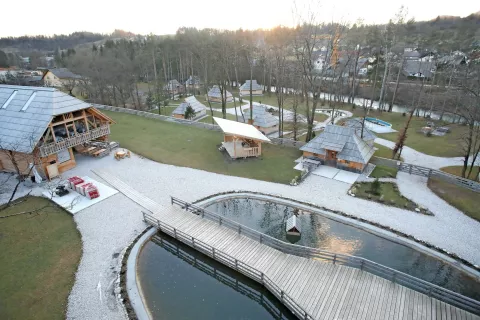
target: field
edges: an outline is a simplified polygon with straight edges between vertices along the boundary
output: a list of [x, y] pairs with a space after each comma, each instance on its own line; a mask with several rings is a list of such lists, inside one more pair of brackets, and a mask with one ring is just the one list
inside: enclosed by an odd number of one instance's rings
[[[447, 167], [444, 167], [439, 170], [461, 177], [462, 176], [461, 172], [462, 173], [463, 166], [451, 166]], [[469, 177], [468, 178], [474, 181], [476, 176], [477, 178], [480, 172], [480, 167], [478, 166], [477, 166], [473, 168], [471, 173]], [[468, 167], [466, 173], [467, 176], [470, 168], [471, 167]]]
[[218, 147], [223, 140], [223, 134], [219, 132], [152, 119], [127, 114], [104, 111], [107, 115], [113, 118], [117, 123], [111, 127], [111, 139], [120, 142], [121, 146], [152, 160], [162, 163], [194, 168], [224, 174], [281, 183], [289, 183], [299, 172], [293, 169], [295, 159], [301, 156], [301, 152], [295, 148], [266, 144], [262, 145], [262, 156], [254, 159], [238, 160], [233, 160], [218, 151]]
[[[0, 319], [65, 319], [65, 314], [68, 296], [73, 285], [77, 268], [82, 252], [81, 238], [71, 215], [57, 206], [46, 209], [40, 216], [21, 215], [0, 219]], [[50, 200], [34, 197], [28, 197], [25, 201], [13, 207], [0, 211], [0, 217], [45, 206]]]
[[467, 215], [480, 222], [480, 194], [476, 192], [470, 190], [441, 180], [437, 178], [430, 178], [428, 181], [428, 187], [438, 196]]
[[[462, 150], [459, 146], [462, 135], [468, 130], [464, 126], [456, 124], [446, 124], [435, 121], [437, 126], [446, 125], [450, 126], [451, 132], [443, 136], [433, 136], [429, 137], [420, 132], [420, 129], [426, 125], [426, 123], [432, 120], [414, 116], [409, 127], [406, 145], [420, 152], [434, 156], [447, 157], [454, 157], [462, 155]], [[399, 131], [404, 127], [407, 117], [399, 113], [380, 112], [372, 110], [368, 116], [377, 118], [388, 122], [392, 124], [393, 129]], [[394, 133], [376, 134], [378, 137], [395, 142], [398, 137], [398, 132]], [[354, 117], [359, 117], [363, 116], [363, 112], [360, 108], [350, 109], [347, 110], [354, 113]]]
[[[381, 183], [381, 188], [379, 194], [374, 194], [370, 191], [372, 187], [372, 182], [364, 182], [355, 184], [355, 188], [356, 190], [355, 195], [360, 198], [379, 202], [387, 205], [405, 209], [414, 211], [413, 210], [418, 207], [415, 203], [404, 197], [400, 193], [396, 184], [392, 183]], [[383, 199], [380, 198], [383, 196]]]

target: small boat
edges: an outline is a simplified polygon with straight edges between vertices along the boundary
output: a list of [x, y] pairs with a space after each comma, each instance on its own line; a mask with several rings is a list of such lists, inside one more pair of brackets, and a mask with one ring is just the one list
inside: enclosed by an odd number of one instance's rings
[[299, 227], [299, 222], [296, 215], [292, 215], [286, 222], [286, 229], [287, 235], [293, 235], [300, 236], [301, 232], [300, 225]]

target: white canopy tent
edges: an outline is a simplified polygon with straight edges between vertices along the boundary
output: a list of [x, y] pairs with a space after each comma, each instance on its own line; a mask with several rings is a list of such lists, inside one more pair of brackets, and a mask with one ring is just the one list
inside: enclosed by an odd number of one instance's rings
[[222, 148], [224, 148], [233, 159], [239, 158], [258, 157], [261, 153], [261, 142], [272, 142], [268, 138], [252, 125], [214, 117], [215, 122], [218, 124], [224, 133], [224, 141], [222, 144]]

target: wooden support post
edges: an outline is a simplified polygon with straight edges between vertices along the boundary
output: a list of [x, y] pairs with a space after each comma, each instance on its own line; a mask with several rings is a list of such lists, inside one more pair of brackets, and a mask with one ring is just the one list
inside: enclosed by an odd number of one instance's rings
[[285, 291], [281, 290], [281, 299], [282, 303], [284, 299], [284, 292]]
[[216, 257], [215, 256], [215, 249], [213, 246], [212, 251], [212, 256], [215, 260]]
[[336, 262], [336, 254], [334, 255], [333, 264], [337, 263]]
[[175, 228], [173, 229], [174, 233], [174, 238], [177, 239], [176, 229]]
[[241, 234], [241, 225], [239, 225], [238, 228], [238, 234]]

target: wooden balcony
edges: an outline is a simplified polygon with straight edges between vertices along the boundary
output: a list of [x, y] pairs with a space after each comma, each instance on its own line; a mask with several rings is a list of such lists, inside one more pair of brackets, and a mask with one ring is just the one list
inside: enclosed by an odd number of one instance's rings
[[73, 147], [90, 141], [110, 134], [110, 129], [109, 125], [104, 125], [81, 134], [78, 134], [72, 137], [64, 139], [55, 143], [51, 143], [40, 146], [40, 156], [43, 157], [59, 152], [59, 151]]

